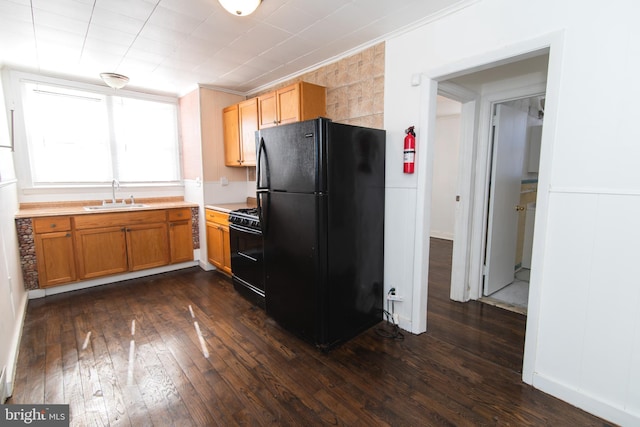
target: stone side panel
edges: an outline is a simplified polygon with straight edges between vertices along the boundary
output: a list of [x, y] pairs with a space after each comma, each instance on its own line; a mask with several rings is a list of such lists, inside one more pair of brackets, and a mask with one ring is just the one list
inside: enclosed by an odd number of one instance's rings
[[20, 259], [24, 282], [24, 286], [25, 290], [31, 290], [39, 288], [38, 276], [33, 226], [31, 218], [20, 218], [15, 220], [17, 231], [19, 247]]
[[200, 248], [200, 244], [199, 223], [199, 207], [191, 207], [192, 227], [192, 232], [193, 246], [194, 250]]

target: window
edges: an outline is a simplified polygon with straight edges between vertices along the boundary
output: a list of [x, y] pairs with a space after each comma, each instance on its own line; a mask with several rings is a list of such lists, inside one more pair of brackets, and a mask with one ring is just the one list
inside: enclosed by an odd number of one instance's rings
[[124, 183], [169, 183], [180, 181], [178, 130], [176, 103], [112, 95], [32, 82], [23, 82], [25, 97], [25, 116], [31, 173], [34, 186], [46, 185], [100, 184], [116, 179]]

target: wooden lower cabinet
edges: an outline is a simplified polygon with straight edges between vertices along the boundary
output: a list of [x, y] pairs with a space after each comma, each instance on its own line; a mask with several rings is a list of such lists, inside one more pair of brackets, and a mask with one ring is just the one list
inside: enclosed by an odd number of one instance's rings
[[114, 213], [104, 213], [81, 215], [37, 218], [33, 219], [35, 248], [38, 273], [38, 286], [43, 288], [116, 274], [153, 268], [175, 263], [194, 261], [191, 208], [175, 208], [175, 209]]
[[76, 246], [77, 250], [79, 279], [89, 279], [128, 271], [128, 263], [126, 229], [121, 226], [76, 230]]
[[175, 263], [192, 261], [194, 259], [193, 246], [192, 227], [191, 212], [189, 208], [168, 210], [169, 230], [170, 262]]
[[135, 271], [167, 265], [170, 259], [167, 227], [167, 223], [158, 223], [156, 224], [149, 224], [132, 226], [126, 227], [127, 251], [130, 271]]
[[63, 231], [61, 232], [55, 232], [36, 234], [35, 241], [36, 256], [38, 260], [38, 276], [40, 286], [44, 288], [75, 281], [77, 276], [76, 271], [75, 256], [73, 240], [71, 231]]
[[219, 269], [228, 274], [232, 274], [231, 263], [231, 257], [228, 218], [228, 214], [218, 211], [206, 209], [206, 229], [208, 261]]
[[193, 248], [192, 227], [191, 221], [181, 221], [179, 222], [173, 222], [169, 223], [170, 249], [170, 262], [175, 263], [192, 261], [194, 258]]
[[76, 230], [76, 243], [78, 255], [79, 279], [87, 279], [130, 271], [136, 271], [165, 265], [169, 264], [169, 248], [166, 223], [123, 226]]
[[86, 279], [131, 271], [136, 271], [165, 265], [169, 264], [169, 242], [166, 211], [162, 210], [119, 213], [110, 213], [79, 216], [75, 217], [76, 238], [79, 278]]

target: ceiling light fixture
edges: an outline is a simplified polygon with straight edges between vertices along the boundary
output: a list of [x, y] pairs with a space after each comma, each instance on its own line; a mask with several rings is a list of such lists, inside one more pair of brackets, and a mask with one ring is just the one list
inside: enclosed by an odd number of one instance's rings
[[234, 15], [241, 16], [245, 16], [249, 15], [255, 11], [260, 4], [262, 0], [218, 0], [222, 7], [230, 13]]
[[101, 73], [100, 76], [105, 83], [110, 87], [116, 89], [121, 89], [129, 82], [129, 78], [123, 75], [115, 73]]

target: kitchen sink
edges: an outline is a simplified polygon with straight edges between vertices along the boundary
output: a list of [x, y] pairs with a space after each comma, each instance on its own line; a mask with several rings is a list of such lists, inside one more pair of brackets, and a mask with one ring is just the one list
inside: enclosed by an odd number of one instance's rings
[[84, 209], [88, 211], [92, 211], [107, 210], [116, 209], [120, 210], [136, 208], [140, 208], [147, 207], [147, 204], [137, 203], [105, 203], [101, 205], [85, 206]]

